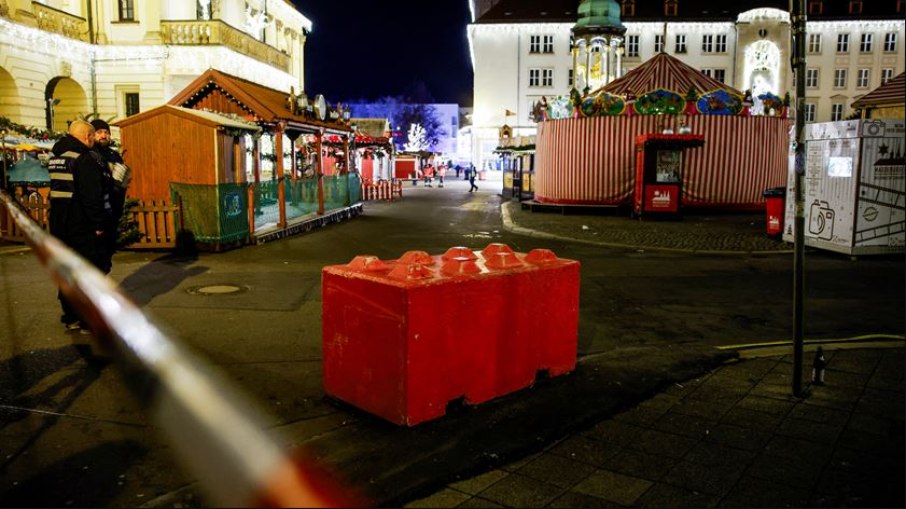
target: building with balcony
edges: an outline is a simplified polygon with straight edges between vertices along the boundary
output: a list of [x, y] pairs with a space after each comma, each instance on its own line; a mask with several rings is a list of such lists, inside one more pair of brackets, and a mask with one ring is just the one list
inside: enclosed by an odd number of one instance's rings
[[45, 0], [0, 0], [0, 115], [20, 125], [63, 132], [70, 120], [95, 112], [102, 118], [123, 118], [163, 104], [210, 67], [280, 91], [304, 90], [304, 45], [313, 24], [287, 0]]
[[[472, 159], [479, 168], [497, 159], [498, 128], [505, 123], [513, 127], [513, 136], [531, 136], [537, 131], [531, 117], [533, 105], [543, 97], [566, 95], [576, 86], [584, 88], [581, 77], [574, 84], [574, 47], [580, 41], [572, 35], [579, 16], [580, 0], [503, 0], [480, 2], [470, 1], [474, 18], [467, 30], [474, 73], [472, 143]], [[788, 0], [739, 0], [729, 3], [716, 3], [710, 0], [612, 0], [626, 29], [614, 60], [620, 62], [615, 74], [622, 75], [663, 51], [708, 75], [739, 90], [766, 91], [782, 96], [794, 88], [790, 62], [790, 21]], [[835, 120], [852, 115], [852, 103], [879, 85], [904, 71], [904, 0], [806, 0], [807, 20], [806, 120], [812, 122]]]

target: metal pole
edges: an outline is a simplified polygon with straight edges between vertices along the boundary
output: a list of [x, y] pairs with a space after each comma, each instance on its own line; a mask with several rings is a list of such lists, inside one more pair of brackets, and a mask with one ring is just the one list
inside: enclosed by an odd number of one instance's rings
[[803, 189], [806, 155], [804, 134], [805, 120], [805, 98], [806, 48], [805, 44], [806, 32], [805, 0], [790, 0], [791, 26], [791, 45], [792, 53], [791, 64], [794, 72], [796, 105], [795, 116], [795, 177], [794, 198], [795, 202], [794, 243], [793, 326], [793, 369], [792, 392], [795, 397], [802, 397], [803, 329], [804, 273], [804, 195]]

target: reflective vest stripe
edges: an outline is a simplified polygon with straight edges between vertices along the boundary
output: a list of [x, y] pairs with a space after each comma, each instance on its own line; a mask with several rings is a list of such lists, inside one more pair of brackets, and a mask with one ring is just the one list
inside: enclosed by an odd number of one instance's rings
[[51, 190], [50, 193], [50, 198], [72, 198], [73, 194], [73, 192], [63, 191]]
[[52, 180], [58, 180], [73, 181], [73, 176], [71, 173], [53, 172], [48, 174]]
[[77, 159], [80, 155], [80, 154], [74, 151], [68, 151], [63, 153], [60, 157], [75, 159]]

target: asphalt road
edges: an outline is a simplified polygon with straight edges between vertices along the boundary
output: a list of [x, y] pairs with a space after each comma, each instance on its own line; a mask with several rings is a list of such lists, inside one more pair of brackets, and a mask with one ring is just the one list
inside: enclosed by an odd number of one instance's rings
[[[455, 245], [480, 249], [492, 242], [503, 242], [520, 252], [540, 247], [581, 262], [579, 356], [627, 348], [678, 345], [726, 345], [790, 339], [792, 328], [792, 256], [783, 254], [698, 254], [600, 246], [522, 236], [503, 230], [498, 196], [490, 188], [499, 184], [481, 181], [479, 193], [467, 193], [466, 183], [452, 182], [445, 189], [404, 188], [404, 200], [392, 203], [366, 203], [364, 216], [303, 235], [223, 253], [181, 258], [163, 254], [131, 252], [117, 254], [111, 276], [167, 331], [220, 366], [230, 378], [259, 399], [274, 424], [299, 444], [360, 418], [324, 399], [320, 381], [321, 339], [320, 268], [346, 262], [363, 253], [393, 260], [409, 250], [423, 250], [436, 255]], [[0, 427], [0, 480], [19, 483], [41, 471], [34, 491], [48, 496], [54, 467], [67, 473], [81, 453], [88, 465], [112, 451], [130, 459], [122, 465], [113, 465], [77, 485], [95, 498], [80, 499], [83, 505], [134, 505], [187, 484], [191, 479], [158, 465], [168, 463], [166, 447], [147, 433], [139, 404], [128, 397], [121, 382], [106, 369], [98, 373], [79, 370], [70, 345], [72, 337], [59, 325], [55, 286], [30, 251], [0, 249], [0, 401], [7, 411]], [[805, 329], [806, 338], [835, 338], [880, 333], [904, 333], [904, 265], [902, 256], [851, 259], [831, 253], [810, 252], [806, 260]], [[237, 285], [244, 291], [226, 295], [204, 295], [192, 290], [211, 285]], [[86, 486], [111, 480], [108, 493], [101, 487], [86, 491]], [[35, 410], [60, 414], [50, 419], [36, 416]], [[55, 495], [48, 502], [67, 503], [65, 494]], [[437, 313], [469, 313], [459, 309], [436, 309]], [[125, 476], [140, 483], [118, 482], [117, 475]], [[532, 306], [532, 296], [525, 294], [523, 306]], [[32, 456], [26, 458], [22, 444], [27, 445]], [[64, 437], [82, 437], [68, 443]]]

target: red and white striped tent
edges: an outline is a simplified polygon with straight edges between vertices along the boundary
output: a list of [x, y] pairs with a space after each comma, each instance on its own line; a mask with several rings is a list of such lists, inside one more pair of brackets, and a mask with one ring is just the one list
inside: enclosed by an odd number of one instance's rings
[[723, 83], [704, 74], [698, 70], [665, 53], [659, 53], [625, 75], [603, 87], [604, 91], [616, 95], [625, 95], [631, 92], [638, 96], [657, 89], [664, 89], [672, 91], [684, 96], [691, 87], [700, 95], [716, 90], [724, 90], [737, 95], [743, 95], [739, 91]]
[[[545, 203], [596, 205], [629, 205], [635, 188], [635, 139], [640, 135], [659, 132], [663, 122], [678, 122], [667, 115], [619, 115], [551, 120], [539, 122], [536, 145], [535, 200]], [[785, 186], [788, 172], [789, 120], [779, 116], [717, 115], [679, 115], [695, 134], [704, 134], [704, 147], [684, 151], [682, 206], [688, 208], [712, 208], [734, 210], [759, 210], [764, 208], [763, 191], [768, 188]], [[691, 86], [699, 95], [720, 89], [739, 95], [734, 89], [708, 77], [669, 55], [660, 54], [604, 88], [610, 94], [623, 94], [630, 91], [638, 97], [658, 89], [672, 90], [683, 97]]]

